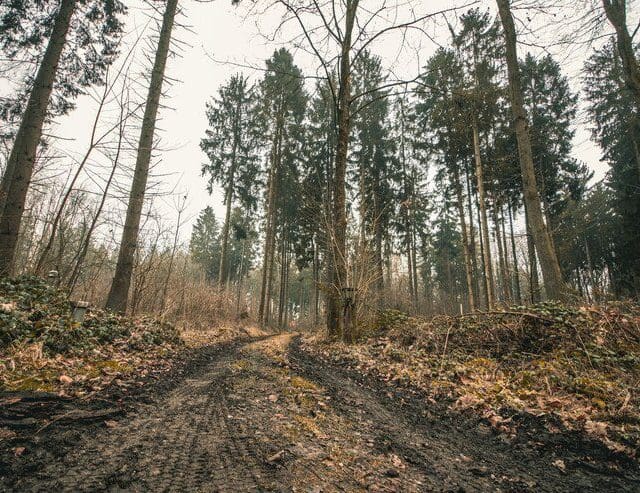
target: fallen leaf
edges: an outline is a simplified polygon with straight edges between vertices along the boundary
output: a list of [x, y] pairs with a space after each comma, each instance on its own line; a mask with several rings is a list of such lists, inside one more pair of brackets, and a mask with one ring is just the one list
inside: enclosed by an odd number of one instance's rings
[[607, 437], [607, 423], [587, 420], [584, 426], [587, 432], [600, 437]]
[[562, 459], [558, 459], [554, 461], [553, 460], [552, 464], [564, 473], [565, 471], [566, 473], [566, 467], [565, 463]]
[[0, 303], [0, 312], [6, 313], [10, 313], [15, 310], [16, 306], [15, 302], [12, 302], [8, 303]]
[[275, 463], [281, 461], [283, 458], [284, 454], [284, 450], [282, 450], [272, 455], [267, 458], [267, 462], [271, 463]]
[[109, 428], [114, 428], [118, 426], [118, 422], [114, 420], [108, 420], [104, 421], [105, 426]]
[[391, 458], [392, 464], [396, 467], [400, 469], [404, 469], [406, 467], [403, 462], [397, 455], [393, 454], [392, 453]]
[[13, 438], [17, 435], [15, 432], [7, 428], [0, 428], [0, 440]]
[[12, 449], [14, 453], [15, 456], [18, 457], [22, 455], [25, 452], [26, 448], [24, 447], [16, 447]]
[[465, 394], [458, 398], [453, 407], [456, 409], [467, 409], [473, 407], [482, 402], [482, 400], [470, 394]]

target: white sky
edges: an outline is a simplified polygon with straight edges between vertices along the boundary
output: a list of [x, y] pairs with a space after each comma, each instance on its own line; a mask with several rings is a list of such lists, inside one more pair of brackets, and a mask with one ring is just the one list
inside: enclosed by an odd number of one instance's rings
[[[207, 205], [213, 206], [220, 218], [222, 214], [222, 194], [217, 190], [211, 197], [206, 190], [206, 180], [200, 174], [201, 165], [207, 159], [198, 146], [206, 128], [205, 103], [234, 72], [243, 71], [255, 81], [261, 77], [261, 72], [213, 62], [211, 58], [264, 67], [264, 62], [278, 45], [259, 35], [255, 17], [244, 18], [242, 7], [232, 7], [230, 0], [219, 0], [204, 4], [193, 0], [183, 0], [182, 5], [186, 13], [179, 21], [190, 26], [190, 31], [180, 27], [175, 32], [179, 40], [185, 43], [181, 58], [170, 58], [168, 65], [168, 75], [179, 80], [169, 90], [169, 97], [162, 102], [171, 108], [162, 109], [159, 125], [164, 150], [159, 157], [161, 161], [154, 172], [169, 175], [165, 180], [178, 183], [178, 189], [188, 192], [188, 207], [184, 216], [187, 220], [181, 230], [181, 237], [187, 241], [191, 231], [191, 226], [198, 212]], [[433, 51], [436, 44], [424, 39], [412, 41], [414, 49], [399, 56], [397, 38], [388, 38], [370, 47], [377, 54], [402, 77], [412, 78]], [[70, 115], [60, 120], [52, 133], [75, 140], [62, 142], [58, 145], [78, 154], [87, 144], [95, 104], [86, 97], [79, 100], [77, 109]], [[578, 125], [573, 154], [596, 172], [596, 179], [602, 178], [607, 166], [599, 162], [600, 150], [590, 141], [588, 129], [583, 125]], [[140, 0], [129, 0], [130, 13], [126, 21], [128, 31], [134, 31], [146, 23], [146, 17]], [[562, 62], [574, 85], [574, 91], [580, 89], [578, 76], [584, 60], [584, 53]], [[318, 66], [313, 58], [289, 44], [284, 44], [293, 50], [296, 62], [309, 74], [315, 74]], [[452, 2], [439, 0], [427, 3], [415, 2], [417, 6], [426, 12], [454, 6]], [[273, 28], [281, 13], [270, 11], [260, 17], [263, 32]], [[430, 33], [443, 45], [450, 40], [441, 20], [438, 26], [430, 26]], [[300, 33], [294, 24], [286, 27], [284, 34], [285, 41]], [[166, 199], [165, 207], [167, 220], [176, 214], [171, 199]], [[483, 1], [476, 4], [482, 8], [493, 7], [495, 2]], [[519, 55], [524, 55], [525, 47], [519, 45]], [[370, 0], [363, 0], [360, 4], [368, 6]], [[456, 17], [451, 13], [448, 20], [453, 21]], [[544, 23], [544, 19], [535, 22]]]

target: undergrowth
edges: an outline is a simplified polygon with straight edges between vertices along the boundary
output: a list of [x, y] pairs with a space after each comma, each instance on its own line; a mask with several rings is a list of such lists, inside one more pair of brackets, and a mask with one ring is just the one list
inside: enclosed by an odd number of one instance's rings
[[163, 365], [164, 357], [171, 354], [183, 344], [179, 333], [172, 325], [147, 317], [132, 318], [97, 309], [91, 309], [82, 322], [73, 321], [70, 302], [65, 293], [37, 277], [24, 276], [16, 278], [0, 278], [0, 386], [8, 390], [37, 391], [59, 391], [80, 394], [100, 389], [123, 374], [144, 371], [154, 365]]
[[374, 321], [361, 328], [359, 343], [352, 346], [335, 343], [321, 346], [321, 351], [329, 358], [350, 358], [361, 370], [374, 372], [386, 379], [420, 386], [435, 398], [451, 398], [458, 409], [478, 408], [495, 424], [508, 428], [503, 417], [513, 411], [543, 416], [551, 413], [560, 417], [568, 427], [584, 429], [600, 438], [613, 448], [637, 455], [640, 442], [640, 396], [637, 391], [640, 384], [640, 306], [628, 303], [617, 303], [604, 306], [568, 306], [557, 303], [543, 303], [531, 306], [517, 306], [501, 311], [429, 318], [411, 317], [401, 312], [390, 310], [380, 312]]
[[123, 341], [133, 349], [148, 345], [179, 342], [179, 334], [171, 325], [148, 318], [133, 319], [101, 310], [92, 310], [81, 323], [73, 321], [70, 305], [65, 293], [49, 285], [38, 277], [24, 276], [15, 279], [6, 278], [0, 279], [0, 349], [5, 349], [12, 345], [42, 343], [43, 351], [48, 355], [79, 353], [88, 351], [96, 347]]

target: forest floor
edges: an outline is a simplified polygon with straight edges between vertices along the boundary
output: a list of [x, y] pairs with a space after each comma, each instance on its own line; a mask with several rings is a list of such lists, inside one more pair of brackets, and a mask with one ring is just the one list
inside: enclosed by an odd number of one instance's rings
[[10, 392], [0, 393], [0, 455], [0, 491], [299, 491], [303, 492], [364, 491], [640, 491], [640, 470], [636, 460], [609, 448], [579, 430], [550, 430], [544, 420], [531, 415], [520, 417], [515, 431], [505, 432], [480, 415], [458, 410], [447, 402], [436, 401], [417, 388], [384, 381], [336, 360], [323, 358], [312, 340], [296, 334], [267, 335], [245, 330], [242, 337], [214, 344], [204, 342], [188, 344], [181, 354], [181, 360], [159, 378], [128, 376], [140, 380], [127, 386], [111, 384], [101, 392], [81, 400], [52, 393]]

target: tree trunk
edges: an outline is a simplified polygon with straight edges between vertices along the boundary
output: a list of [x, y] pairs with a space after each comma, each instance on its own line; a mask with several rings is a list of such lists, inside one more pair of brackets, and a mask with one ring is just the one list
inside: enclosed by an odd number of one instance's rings
[[418, 302], [418, 281], [417, 258], [416, 236], [415, 231], [415, 220], [412, 220], [413, 225], [411, 237], [412, 245], [411, 251], [412, 257], [412, 263], [414, 287], [414, 306], [417, 312]]
[[275, 216], [276, 210], [275, 201], [277, 194], [277, 179], [279, 159], [279, 143], [281, 131], [280, 118], [276, 122], [276, 128], [274, 134], [271, 153], [271, 160], [267, 182], [267, 193], [266, 214], [265, 237], [262, 273], [262, 277], [258, 318], [260, 325], [266, 324], [268, 320], [270, 288], [270, 277], [271, 267], [270, 263], [273, 259], [273, 253], [275, 238]]
[[289, 272], [290, 270], [290, 256], [288, 252], [289, 247], [289, 243], [287, 240], [286, 244], [286, 248], [284, 258], [285, 258], [284, 279], [284, 284], [283, 307], [284, 311], [282, 328], [287, 330], [289, 323], [289, 316], [291, 307], [289, 302], [290, 292]]
[[118, 312], [126, 312], [128, 294], [131, 282], [134, 256], [138, 242], [140, 221], [143, 207], [153, 143], [155, 128], [166, 64], [170, 48], [171, 34], [177, 9], [178, 0], [168, 0], [165, 9], [146, 102], [138, 148], [136, 164], [125, 221], [115, 273], [105, 308]]
[[313, 246], [313, 259], [312, 294], [313, 320], [314, 326], [318, 324], [319, 318], [319, 281], [320, 283], [319, 274], [319, 255], [318, 248], [317, 233], [314, 237]]
[[513, 282], [515, 298], [516, 303], [521, 304], [522, 302], [522, 296], [521, 292], [519, 270], [518, 266], [517, 255], [514, 232], [512, 207], [510, 203], [508, 206], [509, 219], [510, 233], [510, 239], [513, 261]]
[[637, 108], [640, 112], [640, 66], [636, 57], [633, 41], [627, 27], [626, 10], [626, 0], [602, 0], [603, 7], [606, 15], [616, 32], [617, 48], [619, 56], [623, 66], [623, 72], [625, 81], [635, 100]]
[[265, 325], [269, 325], [271, 323], [273, 294], [275, 267], [276, 239], [276, 219], [274, 216], [273, 221], [273, 229], [271, 237], [271, 243], [268, 252], [269, 257], [268, 260], [268, 266], [266, 290], [265, 303], [266, 301], [264, 320]]
[[541, 301], [537, 265], [535, 243], [532, 235], [527, 212], [526, 203], [525, 205], [525, 217], [527, 241], [530, 275], [530, 298], [532, 304]]
[[511, 96], [512, 110], [515, 126], [522, 177], [524, 200], [527, 206], [526, 210], [542, 270], [545, 289], [547, 296], [551, 299], [561, 300], [566, 298], [566, 288], [555, 251], [547, 227], [544, 222], [539, 192], [537, 187], [527, 118], [525, 111], [516, 48], [516, 32], [508, 0], [496, 0], [505, 36], [506, 56]]
[[228, 246], [230, 223], [233, 189], [233, 183], [235, 167], [233, 163], [230, 171], [229, 184], [225, 196], [226, 211], [225, 212], [225, 219], [222, 232], [222, 237], [221, 254], [219, 266], [219, 271], [218, 282], [220, 289], [222, 289], [227, 279], [227, 269], [228, 263], [227, 259], [228, 253]]
[[479, 232], [478, 233], [478, 239], [480, 251], [480, 265], [478, 271], [482, 280], [480, 283], [484, 297], [485, 307], [488, 311], [489, 307], [488, 298], [487, 279], [485, 274], [485, 266], [484, 243], [483, 237], [481, 229], [481, 225], [482, 221], [480, 215], [480, 209], [478, 201], [478, 194], [475, 192], [474, 197], [475, 201], [478, 225]]
[[283, 227], [280, 245], [280, 273], [279, 292], [278, 315], [278, 326], [281, 330], [283, 328], [283, 324], [286, 300], [285, 302], [286, 290], [286, 275], [287, 253], [287, 244], [284, 224]]
[[504, 255], [504, 282], [507, 289], [508, 299], [511, 303], [513, 300], [513, 287], [511, 281], [511, 270], [509, 266], [509, 251], [507, 243], [506, 224], [504, 212], [504, 207], [505, 206], [501, 205], [500, 210], [500, 220], [501, 234], [503, 245], [502, 244]]
[[[385, 284], [385, 279], [383, 265], [384, 265], [383, 244], [383, 234], [380, 216], [381, 216], [377, 198], [376, 198], [374, 206], [375, 215], [374, 224], [374, 238], [375, 242], [374, 259], [376, 271], [376, 287], [378, 302], [382, 301], [382, 297]], [[388, 269], [387, 283], [390, 285], [391, 279], [390, 270]]]
[[236, 103], [234, 123], [234, 139], [232, 149], [231, 165], [229, 170], [228, 183], [225, 198], [226, 211], [225, 216], [225, 220], [222, 233], [222, 242], [221, 255], [219, 269], [219, 285], [222, 290], [228, 276], [228, 248], [231, 210], [234, 191], [237, 154], [239, 144], [241, 128], [241, 113], [240, 102]]
[[465, 177], [467, 196], [467, 202], [469, 222], [469, 241], [470, 253], [472, 264], [473, 282], [474, 296], [476, 303], [476, 308], [479, 308], [480, 292], [478, 281], [478, 268], [476, 250], [476, 246], [474, 222], [471, 182], [468, 161], [465, 159]]
[[347, 158], [351, 121], [350, 107], [351, 91], [351, 66], [350, 55], [353, 29], [359, 0], [347, 0], [346, 4], [345, 27], [341, 47], [340, 72], [340, 83], [338, 99], [338, 134], [334, 169], [333, 198], [333, 236], [329, 239], [331, 246], [331, 256], [329, 260], [330, 281], [327, 311], [327, 328], [329, 335], [334, 337], [340, 334], [345, 341], [352, 341], [351, 327], [342, 327], [341, 314], [342, 308], [342, 288], [347, 287], [346, 242], [346, 229], [347, 225], [346, 210], [346, 176]]
[[458, 170], [458, 169], [454, 164], [454, 170], [453, 183], [456, 193], [456, 199], [461, 226], [462, 234], [464, 259], [465, 263], [465, 269], [469, 308], [472, 312], [476, 310], [473, 283], [473, 276], [471, 254], [464, 210], [464, 201], [462, 193], [462, 187]]
[[[494, 201], [493, 213], [492, 214], [494, 225], [496, 242], [498, 249], [498, 264], [500, 272], [500, 280], [502, 295], [502, 301], [509, 304], [512, 300], [513, 296], [509, 274], [508, 259], [508, 250], [506, 246], [506, 237], [504, 229], [504, 216], [502, 212], [502, 206], [498, 201]], [[497, 214], [499, 210], [501, 214]]]
[[61, 0], [49, 41], [41, 63], [38, 69], [25, 111], [10, 154], [0, 187], [0, 276], [11, 274], [15, 258], [17, 243], [29, 185], [32, 177], [38, 145], [42, 136], [42, 132], [61, 54], [64, 48], [67, 35], [76, 4], [76, 0]]
[[494, 202], [494, 206], [492, 209], [492, 218], [494, 225], [494, 235], [497, 248], [497, 253], [498, 257], [496, 278], [499, 282], [500, 286], [501, 300], [503, 302], [507, 301], [508, 297], [507, 292], [507, 283], [505, 283], [506, 276], [505, 274], [506, 270], [505, 265], [505, 253], [502, 247], [502, 239], [500, 229], [498, 216], [496, 210], [497, 206]]
[[484, 279], [488, 309], [491, 310], [495, 303], [495, 293], [493, 275], [492, 262], [486, 206], [486, 198], [484, 186], [483, 166], [480, 154], [480, 148], [478, 126], [474, 115], [472, 124], [473, 134], [473, 140], [477, 183], [481, 233], [482, 234], [484, 275]]

